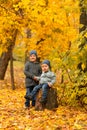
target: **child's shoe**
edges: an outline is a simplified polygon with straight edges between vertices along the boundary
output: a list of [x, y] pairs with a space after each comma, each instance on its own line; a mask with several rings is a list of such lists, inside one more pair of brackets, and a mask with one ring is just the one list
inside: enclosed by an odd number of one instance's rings
[[26, 99], [28, 99], [28, 96], [26, 95], [23, 97]]
[[27, 98], [31, 100], [32, 100], [32, 96], [31, 95], [27, 95]]

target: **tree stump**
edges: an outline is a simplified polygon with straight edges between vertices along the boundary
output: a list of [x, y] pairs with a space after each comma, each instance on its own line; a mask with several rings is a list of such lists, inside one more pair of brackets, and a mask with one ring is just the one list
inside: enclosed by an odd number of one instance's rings
[[42, 92], [41, 88], [37, 94], [36, 99], [35, 110], [44, 110], [44, 108], [51, 110], [58, 107], [58, 99], [57, 92], [56, 88], [50, 88], [48, 92], [47, 101], [47, 103], [42, 105], [40, 102], [41, 97], [42, 93]]

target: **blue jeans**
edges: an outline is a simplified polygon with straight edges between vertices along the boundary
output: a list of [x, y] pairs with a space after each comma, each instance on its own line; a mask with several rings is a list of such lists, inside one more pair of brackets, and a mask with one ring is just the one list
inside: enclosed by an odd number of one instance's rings
[[[26, 88], [26, 95], [30, 95], [32, 91], [35, 86], [31, 86], [31, 87]], [[30, 99], [26, 99], [25, 104], [26, 107], [30, 107]], [[35, 98], [32, 98], [32, 106], [35, 106]]]
[[34, 88], [30, 95], [32, 96], [32, 98], [36, 97], [37, 92], [41, 89], [42, 89], [42, 98], [43, 100], [47, 99], [47, 95], [48, 93], [49, 87], [47, 83], [43, 83], [45, 84], [40, 84], [35, 87]]

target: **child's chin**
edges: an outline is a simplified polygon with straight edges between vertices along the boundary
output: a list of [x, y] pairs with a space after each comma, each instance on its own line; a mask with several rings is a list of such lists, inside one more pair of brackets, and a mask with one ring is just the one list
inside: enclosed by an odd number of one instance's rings
[[33, 62], [37, 60], [33, 59], [31, 61]]
[[47, 70], [44, 70], [44, 72], [47, 72]]

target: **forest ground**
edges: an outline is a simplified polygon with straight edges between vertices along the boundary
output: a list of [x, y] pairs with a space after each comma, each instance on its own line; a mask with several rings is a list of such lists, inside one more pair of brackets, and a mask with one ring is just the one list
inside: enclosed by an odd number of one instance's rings
[[15, 62], [14, 66], [15, 84], [16, 89], [14, 90], [12, 90], [11, 86], [10, 75], [10, 71], [9, 66], [4, 80], [5, 81], [0, 81], [0, 130], [87, 130], [87, 112], [82, 108], [75, 108], [67, 106], [63, 106], [59, 105], [58, 108], [51, 111], [46, 109], [43, 111], [35, 111], [34, 108], [31, 107], [29, 110], [25, 110], [24, 107], [25, 98], [24, 100], [25, 91], [24, 78], [25, 78], [23, 72], [24, 66], [23, 64], [19, 62], [17, 63]]

